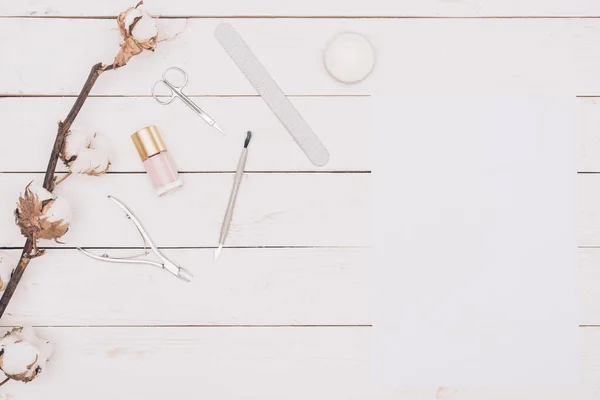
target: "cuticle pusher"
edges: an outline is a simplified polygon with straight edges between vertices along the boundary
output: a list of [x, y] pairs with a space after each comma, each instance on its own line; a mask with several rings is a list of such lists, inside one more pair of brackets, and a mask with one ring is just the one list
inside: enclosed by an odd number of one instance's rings
[[222, 225], [219, 240], [218, 247], [215, 252], [215, 261], [221, 253], [221, 252], [230, 227], [238, 191], [241, 184], [242, 179], [247, 159], [248, 147], [252, 136], [252, 132], [248, 130], [244, 145], [244, 147], [239, 160], [234, 179], [234, 183], [231, 192], [227, 208]]

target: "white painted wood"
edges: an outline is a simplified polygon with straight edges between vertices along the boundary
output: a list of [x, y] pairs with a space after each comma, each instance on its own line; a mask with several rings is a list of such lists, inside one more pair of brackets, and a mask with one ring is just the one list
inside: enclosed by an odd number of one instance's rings
[[[365, 246], [370, 244], [369, 220], [370, 182], [369, 174], [246, 174], [240, 193], [232, 227], [227, 244], [231, 246]], [[56, 192], [71, 199], [76, 218], [64, 239], [69, 245], [94, 246], [141, 246], [133, 226], [115, 210], [115, 206], [104, 197], [109, 194], [119, 197], [140, 217], [157, 243], [162, 246], [215, 246], [231, 186], [232, 174], [184, 174], [185, 187], [170, 196], [159, 198], [154, 195], [148, 177], [143, 174], [130, 175], [111, 175], [98, 178], [84, 177], [70, 177]], [[583, 246], [600, 246], [600, 174], [584, 174], [579, 176], [579, 199], [580, 233], [579, 244]], [[4, 188], [0, 195], [0, 203], [10, 207], [28, 182], [36, 178], [40, 181], [42, 174], [0, 174], [0, 182]], [[0, 232], [0, 244], [4, 246], [20, 246], [22, 239], [13, 223], [12, 214], [0, 214], [0, 226], [10, 227]]]
[[369, 399], [422, 400], [430, 399], [487, 400], [528, 400], [532, 399], [561, 400], [567, 399], [590, 400], [597, 398], [599, 386], [600, 355], [597, 350], [600, 345], [600, 328], [583, 328], [581, 352], [582, 382], [578, 388], [558, 390], [527, 388], [516, 390], [476, 390], [441, 388], [417, 390], [392, 390], [375, 387], [370, 381], [371, 350], [370, 345], [370, 328], [352, 327], [284, 328], [93, 328], [38, 328], [39, 335], [53, 342], [57, 350], [46, 370], [34, 381], [28, 384], [13, 382], [1, 388], [4, 394], [15, 400], [51, 398], [98, 400], [113, 399], [150, 400], [170, 398], [247, 399]]
[[[214, 250], [208, 249], [166, 250], [166, 255], [195, 274], [191, 283], [185, 283], [163, 270], [142, 265], [119, 265], [100, 262], [86, 258], [75, 250], [49, 250], [47, 255], [31, 262], [1, 322], [2, 326], [21, 325], [236, 325], [362, 325], [371, 323], [369, 310], [368, 249], [225, 249], [216, 264], [213, 259]], [[0, 251], [0, 257], [16, 260], [20, 254], [18, 250]], [[137, 250], [119, 251], [113, 249], [106, 252], [112, 255], [124, 256], [141, 253]]]
[[600, 202], [600, 175], [596, 174], [579, 174], [579, 223], [580, 227], [579, 232], [580, 235], [579, 240], [579, 246], [598, 246], [600, 243], [600, 209], [596, 207]]
[[579, 171], [588, 172], [600, 172], [600, 101], [596, 98], [583, 98], [579, 100], [579, 127], [580, 132], [579, 143], [580, 148]]
[[580, 279], [581, 315], [581, 325], [600, 325], [600, 248], [587, 248], [585, 249], [579, 249]]
[[[103, 264], [83, 258], [73, 250], [52, 249], [48, 255], [32, 262], [1, 324], [88, 325], [97, 327], [50, 327], [40, 331], [57, 345], [50, 368], [32, 385], [10, 384], [1, 388], [0, 399], [26, 400], [60, 396], [66, 399], [161, 399], [165, 398], [356, 399], [594, 399], [600, 391], [600, 328], [582, 328], [582, 385], [574, 390], [551, 391], [529, 389], [520, 391], [438, 389], [388, 392], [370, 386], [369, 327], [153, 327], [149, 325], [254, 325], [369, 324], [367, 248], [276, 248], [226, 249], [216, 265], [211, 250], [196, 247], [215, 246], [232, 179], [232, 174], [184, 174], [185, 188], [169, 197], [156, 199], [145, 174], [113, 174], [99, 179], [68, 179], [56, 192], [72, 199], [76, 218], [66, 239], [70, 246], [141, 246], [135, 229], [104, 196], [111, 192], [132, 207], [160, 246], [196, 248], [167, 250], [168, 254], [197, 274], [193, 283], [186, 284], [152, 267]], [[371, 95], [385, 89], [403, 93], [564, 90], [570, 95], [600, 95], [600, 19], [230, 19], [288, 95]], [[203, 97], [195, 99], [232, 134], [224, 140], [215, 135], [179, 103], [162, 110], [148, 97], [150, 86], [167, 66], [178, 65], [191, 75], [187, 94], [219, 96], [255, 95], [254, 91], [211, 35], [220, 19], [161, 19], [161, 29], [181, 33], [177, 39], [159, 44], [158, 52], [137, 57], [123, 70], [102, 75], [92, 95], [142, 96], [146, 98], [91, 98], [74, 126], [105, 132], [117, 147], [116, 172], [142, 171], [127, 135], [147, 123], [159, 123], [182, 171], [231, 171], [239, 153], [240, 139], [247, 128], [257, 131], [248, 167], [255, 171], [314, 171], [259, 98]], [[369, 174], [248, 174], [243, 183], [228, 246], [369, 246]], [[120, 40], [114, 19], [76, 19], [1, 18], [0, 41], [6, 62], [0, 75], [0, 95], [77, 95], [92, 63], [112, 61]], [[294, 3], [269, 0], [210, 2], [152, 0], [147, 9], [166, 16], [363, 15], [422, 16], [597, 16], [600, 4], [591, 0], [559, 0], [376, 1], [367, 3], [308, 0]], [[64, 117], [74, 98], [1, 98], [0, 107], [4, 136], [11, 134], [10, 146], [0, 147], [0, 171], [43, 171], [58, 120]], [[362, 140], [369, 126], [366, 98], [330, 97], [296, 97], [291, 98], [333, 153], [329, 171], [359, 171], [371, 169], [368, 149]], [[378, 63], [372, 76], [359, 85], [344, 85], [327, 76], [320, 54], [330, 38], [344, 30], [366, 34], [377, 50]], [[130, 5], [128, 1], [25, 0], [0, 3], [0, 16], [113, 16]], [[600, 247], [600, 175], [580, 175], [580, 245]], [[581, 249], [582, 325], [599, 325], [600, 248]], [[10, 212], [20, 190], [37, 174], [0, 174], [0, 246], [22, 246]], [[581, 171], [600, 171], [599, 113], [597, 99], [581, 99]]]
[[[287, 95], [346, 94], [371, 94], [380, 90], [407, 93], [427, 93], [445, 91], [461, 93], [487, 93], [498, 91], [564, 90], [569, 94], [600, 95], [600, 19], [520, 19], [241, 19], [230, 20]], [[111, 63], [121, 41], [115, 21], [87, 19], [13, 19], [1, 20], [0, 29], [4, 58], [20, 62], [6, 63], [0, 76], [0, 93], [37, 95], [44, 94], [74, 95], [78, 93], [92, 65], [100, 61]], [[147, 52], [133, 59], [125, 69], [104, 74], [92, 92], [96, 95], [149, 95], [151, 86], [168, 66], [177, 65], [189, 73], [188, 94], [247, 95], [256, 93], [212, 35], [220, 19], [199, 19], [185, 20], [169, 19], [160, 22], [172, 31], [183, 29], [180, 36], [171, 41], [161, 43], [155, 53]], [[356, 31], [367, 36], [377, 51], [377, 64], [370, 78], [356, 85], [342, 84], [329, 76], [323, 66], [322, 51], [333, 36], [344, 31]], [[40, 70], [40, 61], [46, 67]]]
[[[331, 157], [329, 164], [323, 168], [314, 168], [261, 99], [254, 97], [230, 98], [199, 97], [194, 99], [213, 115], [231, 134], [223, 138], [180, 103], [163, 109], [150, 98], [89, 98], [74, 125], [74, 129], [97, 131], [109, 137], [114, 149], [112, 172], [142, 172], [143, 168], [128, 136], [145, 124], [158, 124], [179, 169], [183, 171], [233, 171], [236, 165], [245, 130], [252, 129], [255, 133], [247, 166], [248, 171], [367, 171], [371, 169], [370, 150], [370, 121], [369, 110], [371, 99], [367, 97], [294, 97], [290, 99], [329, 148]], [[11, 132], [10, 145], [0, 146], [0, 171], [20, 171], [37, 172], [44, 171], [56, 133], [56, 122], [65, 116], [75, 99], [69, 98], [0, 98], [0, 114], [5, 132]], [[579, 172], [600, 172], [600, 101], [595, 98], [580, 98], [578, 102], [580, 127], [580, 149]]]
[[[196, 276], [189, 285], [177, 280], [164, 271], [150, 267], [106, 264], [87, 259], [72, 250], [49, 250], [47, 255], [31, 262], [1, 323], [5, 326], [26, 324], [58, 326], [99, 325], [348, 325], [367, 325], [372, 323], [369, 307], [369, 249], [312, 248], [308, 249], [226, 249], [217, 263], [213, 263], [213, 249], [192, 249], [166, 250], [165, 254], [192, 271]], [[596, 248], [580, 248], [581, 316], [580, 325], [600, 325], [600, 249]], [[17, 250], [0, 251], [0, 257], [16, 259], [21, 253]], [[112, 249], [107, 252], [116, 255], [132, 255], [138, 251], [120, 251]]]
[[[599, 4], [591, 0], [507, 0], [503, 1], [489, 0], [452, 1], [434, 0], [421, 0], [417, 1], [403, 0], [376, 0], [368, 2], [342, 2], [331, 0], [280, 1], [274, 0], [235, 0], [204, 2], [184, 0], [150, 0], [145, 2], [147, 9], [154, 13], [164, 16], [349, 16], [536, 16], [597, 16], [600, 12]], [[123, 10], [133, 5], [136, 1], [128, 0], [107, 0], [95, 2], [78, 2], [70, 0], [20, 0], [1, 4], [0, 15], [23, 16], [115, 16]]]
[[[89, 98], [72, 128], [99, 132], [109, 137], [112, 145], [112, 170], [120, 172], [143, 171], [143, 166], [129, 136], [144, 126], [151, 124], [157, 125], [179, 169], [183, 171], [235, 171], [247, 130], [253, 130], [247, 166], [247, 171], [303, 171], [326, 170], [330, 171], [369, 170], [370, 123], [369, 119], [370, 97], [295, 97], [290, 99], [330, 151], [330, 162], [323, 168], [317, 168], [310, 162], [283, 126], [259, 97], [193, 98], [197, 103], [217, 121], [228, 133], [224, 138], [182, 103], [163, 108], [152, 98]], [[45, 171], [48, 159], [56, 134], [58, 120], [63, 119], [74, 102], [74, 98], [0, 98], [0, 114], [4, 132], [11, 133], [0, 148], [0, 171]]]
[[[137, 213], [159, 246], [182, 247], [215, 246], [231, 186], [232, 174], [183, 174], [186, 186], [172, 195], [161, 198], [155, 196], [149, 180], [145, 174], [125, 175], [118, 174], [95, 178], [84, 176], [71, 177], [60, 186], [56, 193], [71, 199], [76, 218], [64, 239], [67, 244], [86, 246], [141, 246], [134, 228], [105, 197], [108, 193], [118, 197]], [[370, 244], [369, 220], [370, 184], [369, 174], [266, 174], [246, 174], [240, 193], [232, 227], [227, 244], [231, 246], [366, 246]], [[579, 179], [579, 206], [580, 228], [579, 245], [584, 246], [600, 246], [600, 174], [580, 174]], [[27, 183], [35, 179], [41, 180], [42, 174], [0, 174], [0, 183], [4, 189], [0, 193], [0, 203], [10, 209]], [[0, 246], [21, 246], [22, 239], [9, 212], [0, 215], [0, 226], [8, 227], [0, 232]]]
[[[142, 241], [134, 226], [106, 196], [110, 194], [120, 199], [136, 214], [158, 246], [183, 247], [216, 246], [234, 175], [229, 174], [182, 174], [185, 184], [183, 188], [167, 196], [159, 198], [155, 195], [149, 179], [145, 174], [127, 175], [112, 175], [100, 177], [74, 176], [69, 178], [58, 187], [55, 193], [67, 197], [71, 202], [74, 214], [74, 220], [68, 233], [62, 239], [69, 246], [142, 246]], [[231, 246], [365, 246], [370, 244], [369, 201], [369, 174], [246, 174], [239, 192], [235, 212], [226, 245]], [[0, 174], [0, 204], [6, 212], [0, 213], [0, 246], [22, 246], [23, 241], [10, 211], [27, 183], [36, 178], [41, 181], [42, 174]]]

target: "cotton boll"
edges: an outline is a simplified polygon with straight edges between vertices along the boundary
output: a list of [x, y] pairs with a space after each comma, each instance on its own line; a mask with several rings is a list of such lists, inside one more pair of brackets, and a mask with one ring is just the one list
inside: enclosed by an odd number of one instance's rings
[[[135, 24], [131, 30], [131, 34], [137, 41], [144, 42], [151, 40], [157, 37], [158, 33], [158, 28], [153, 18], [146, 13], [142, 11], [141, 19]], [[138, 8], [137, 11], [141, 11]]]
[[49, 359], [52, 353], [52, 347], [50, 343], [37, 337], [32, 327], [23, 327], [21, 328], [15, 328], [4, 336], [0, 341], [0, 368], [6, 376], [12, 379], [27, 382], [31, 381], [44, 370]]
[[110, 142], [108, 138], [104, 135], [99, 133], [95, 133], [91, 142], [89, 146], [90, 148], [102, 151], [107, 155], [109, 155], [112, 151], [112, 147]]
[[153, 18], [143, 10], [141, 3], [134, 8], [131, 8], [122, 13], [118, 21], [121, 32], [124, 36], [131, 35], [136, 40], [141, 43], [145, 43], [156, 38], [158, 34], [158, 28]]
[[64, 146], [62, 154], [62, 158], [64, 162], [68, 165], [82, 150], [88, 148], [94, 137], [94, 134], [90, 132], [79, 131], [71, 130], [67, 135]]
[[40, 185], [35, 182], [33, 182], [25, 189], [27, 189], [34, 195], [38, 197], [39, 201], [43, 202], [47, 200], [54, 199], [55, 199], [55, 196], [49, 191], [44, 188]]
[[129, 32], [131, 27], [134, 23], [137, 18], [141, 18], [144, 14], [141, 8], [142, 7], [132, 7], [122, 13], [123, 17], [123, 28]]
[[118, 16], [117, 21], [118, 26], [123, 39], [120, 45], [120, 49], [114, 60], [113, 65], [116, 68], [123, 66], [134, 56], [139, 54], [146, 50], [154, 51], [158, 42], [158, 28], [154, 20], [151, 16], [141, 9], [143, 3], [141, 0], [135, 7], [127, 9]]
[[33, 363], [35, 363], [38, 356], [38, 352], [36, 348], [28, 343], [24, 342], [9, 343], [5, 347], [7, 348], [4, 353], [2, 359], [2, 371], [8, 376], [12, 376], [19, 375], [27, 371], [27, 366]]
[[59, 200], [51, 193], [42, 187], [30, 183], [25, 189], [25, 192], [19, 197], [15, 214], [15, 220], [20, 229], [21, 233], [27, 238], [33, 241], [35, 248], [38, 239], [57, 240], [65, 234], [69, 228], [71, 212], [66, 199]]
[[79, 154], [73, 163], [71, 164], [70, 169], [73, 173], [84, 174], [95, 176], [101, 175], [106, 173], [110, 167], [110, 161], [108, 156], [104, 151], [97, 149], [84, 149]]
[[54, 222], [61, 221], [68, 223], [70, 223], [72, 219], [72, 209], [69, 201], [64, 197], [56, 197], [54, 201], [48, 209], [45, 214], [45, 215], [49, 222]]
[[110, 143], [106, 136], [96, 133], [90, 136], [90, 140], [84, 148], [80, 148], [75, 156], [71, 158], [68, 164], [69, 168], [73, 173], [84, 174], [95, 176], [101, 175], [106, 173], [110, 167], [110, 159], [109, 155], [111, 151]]

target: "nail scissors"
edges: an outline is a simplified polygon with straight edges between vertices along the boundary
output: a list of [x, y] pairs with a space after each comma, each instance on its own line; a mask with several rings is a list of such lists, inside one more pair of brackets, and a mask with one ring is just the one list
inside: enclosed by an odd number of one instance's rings
[[[152, 94], [155, 100], [162, 105], [168, 105], [176, 98], [180, 99], [193, 110], [211, 126], [224, 135], [225, 133], [216, 123], [213, 119], [209, 116], [198, 106], [182, 92], [183, 89], [188, 81], [188, 77], [184, 70], [177, 67], [169, 67], [162, 75], [163, 79], [155, 82], [152, 88]], [[167, 87], [171, 91], [171, 96], [167, 100], [163, 100], [156, 93], [156, 89], [157, 85], [162, 85]], [[176, 71], [184, 81], [181, 85], [177, 85], [168, 79], [167, 75], [169, 71]]]
[[150, 248], [160, 261], [154, 261], [132, 258], [117, 258], [111, 257], [106, 254], [101, 255], [97, 255], [77, 246], [77, 249], [85, 255], [94, 259], [107, 262], [118, 263], [141, 264], [147, 264], [163, 268], [183, 280], [189, 282], [193, 276], [191, 272], [183, 268], [178, 266], [168, 259], [160, 252], [139, 221], [129, 209], [121, 202], [112, 196], [107, 197], [114, 202], [126, 213], [126, 217], [134, 223], [144, 241], [144, 247], [145, 253], [142, 255], [148, 255], [147, 246], [151, 247]]

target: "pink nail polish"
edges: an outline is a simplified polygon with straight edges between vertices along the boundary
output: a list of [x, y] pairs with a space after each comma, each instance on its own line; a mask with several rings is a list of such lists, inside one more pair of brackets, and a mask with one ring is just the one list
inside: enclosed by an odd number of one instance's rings
[[132, 140], [144, 165], [146, 171], [156, 189], [158, 195], [161, 196], [174, 190], [182, 186], [183, 182], [178, 177], [178, 173], [175, 167], [172, 159], [163, 142], [159, 132], [155, 126], [148, 126], [131, 135]]

